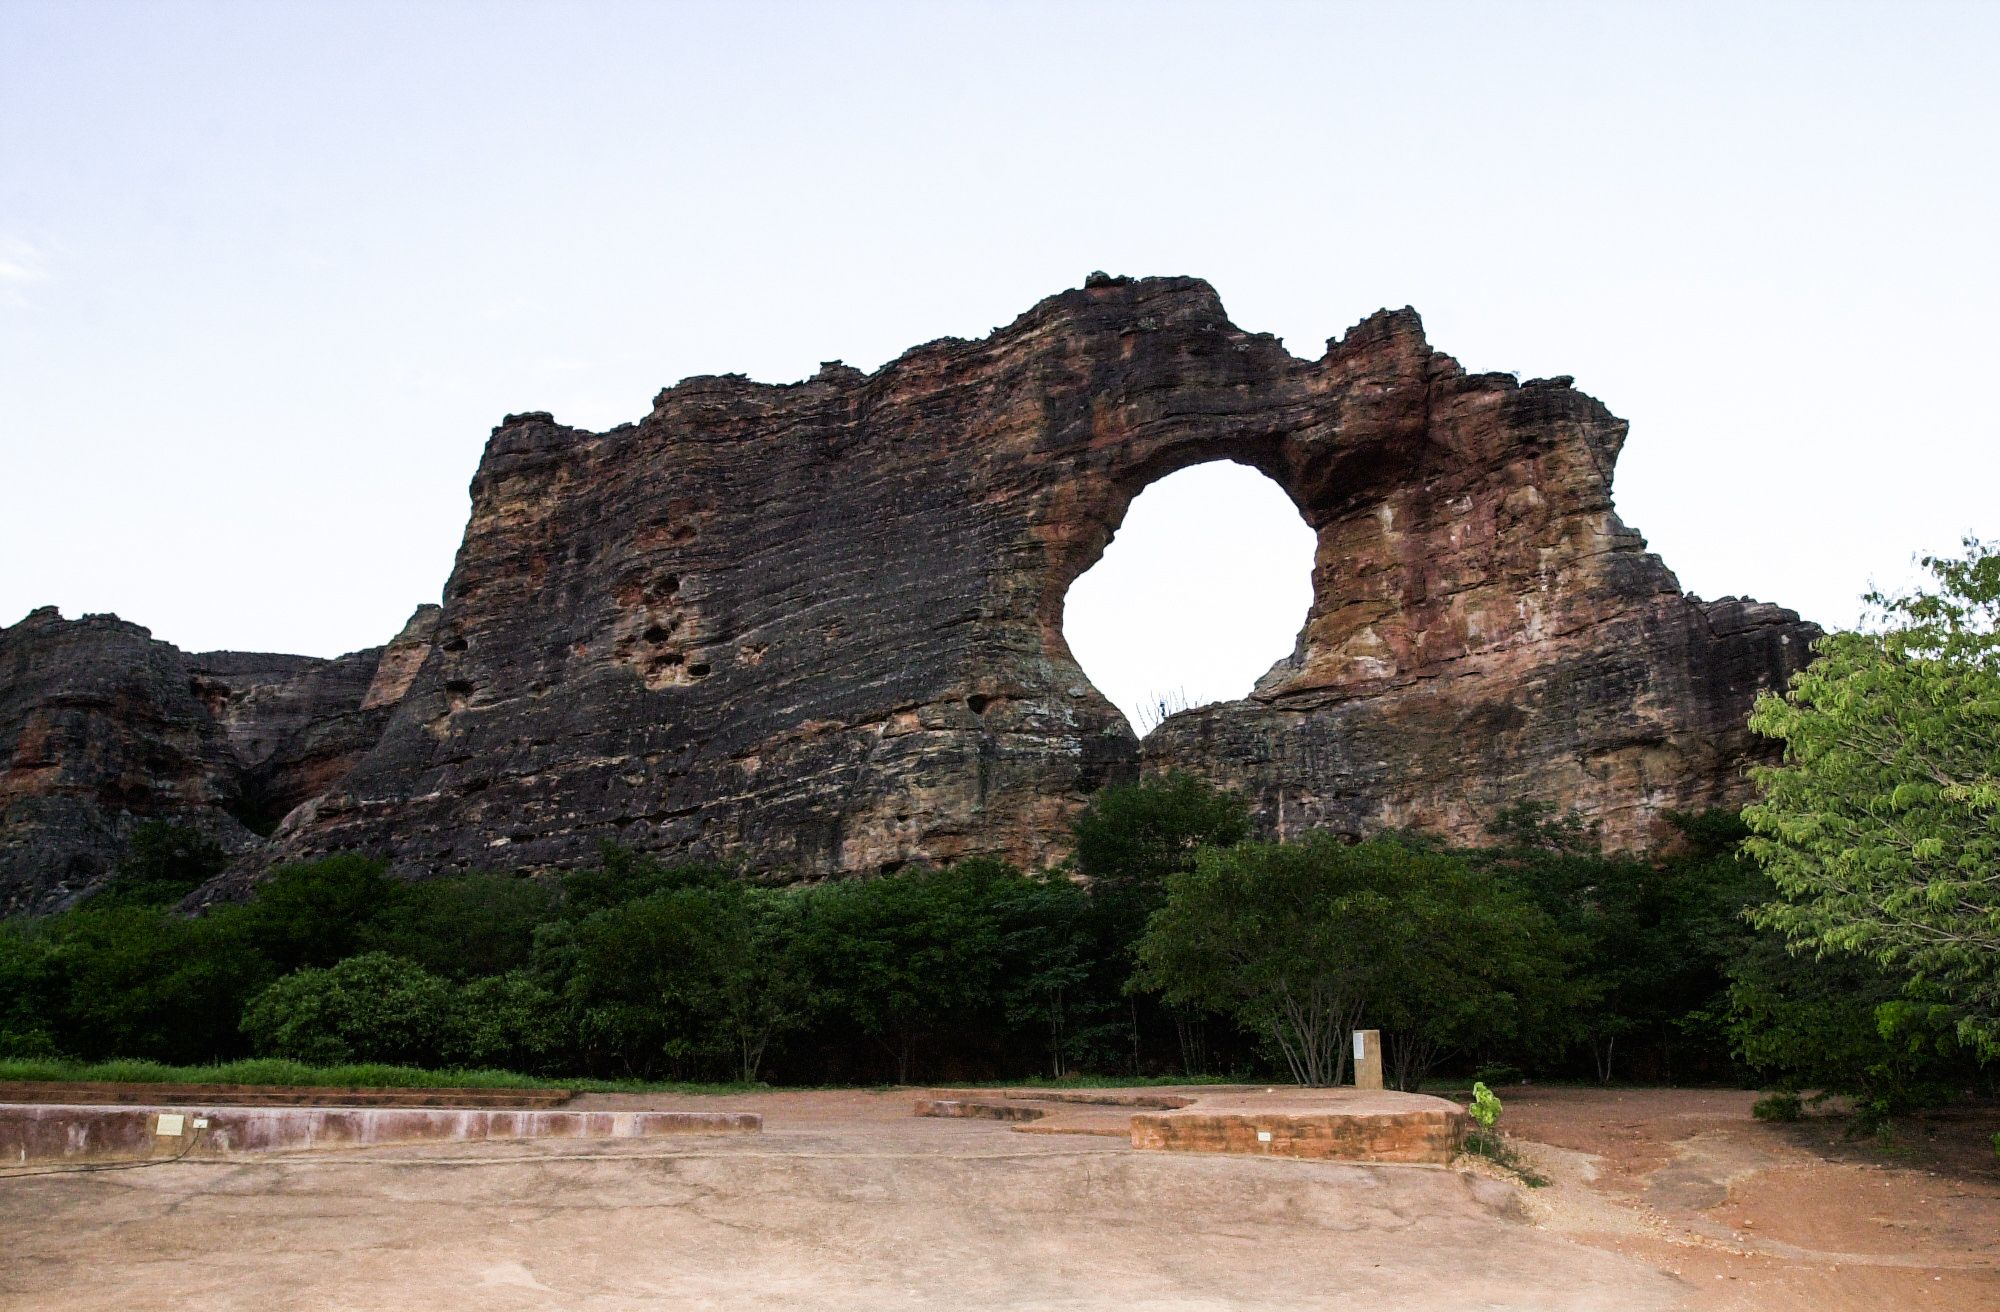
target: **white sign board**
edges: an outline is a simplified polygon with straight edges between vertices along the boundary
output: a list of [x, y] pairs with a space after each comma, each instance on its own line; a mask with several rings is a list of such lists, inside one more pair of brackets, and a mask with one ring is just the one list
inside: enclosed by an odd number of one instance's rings
[[1356, 1061], [1364, 1060], [1366, 1053], [1364, 1031], [1356, 1030], [1353, 1034], [1353, 1056]]

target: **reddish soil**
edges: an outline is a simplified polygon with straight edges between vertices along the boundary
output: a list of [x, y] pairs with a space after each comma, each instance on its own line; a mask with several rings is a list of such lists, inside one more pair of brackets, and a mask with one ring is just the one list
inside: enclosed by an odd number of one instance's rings
[[1760, 1123], [1750, 1113], [1756, 1094], [1738, 1091], [1518, 1087], [1504, 1090], [1504, 1124], [1555, 1183], [1528, 1196], [1537, 1223], [1609, 1251], [1636, 1256], [1690, 1284], [1690, 1307], [1709, 1309], [2000, 1309], [2000, 1162], [1992, 1147], [2000, 1109], [1958, 1112], [1900, 1126], [1887, 1141], [1848, 1138], [1843, 1121], [1827, 1116], [1789, 1125]]
[[765, 1114], [763, 1135], [595, 1145], [533, 1142], [294, 1153], [100, 1173], [0, 1178], [0, 1309], [637, 1309], [641, 1308], [1186, 1310], [1297, 1308], [1664, 1310], [2000, 1309], [2000, 1176], [1987, 1141], [2000, 1115], [1953, 1117], [1887, 1147], [1843, 1142], [1829, 1123], [1769, 1126], [1749, 1117], [1752, 1095], [1727, 1091], [1506, 1089], [1505, 1123], [1552, 1185], [1528, 1191], [1460, 1170], [1137, 1151], [1101, 1133], [1023, 1133], [1004, 1122], [915, 1118], [913, 1091], [779, 1093], [733, 1097], [587, 1096], [578, 1108], [741, 1109]]

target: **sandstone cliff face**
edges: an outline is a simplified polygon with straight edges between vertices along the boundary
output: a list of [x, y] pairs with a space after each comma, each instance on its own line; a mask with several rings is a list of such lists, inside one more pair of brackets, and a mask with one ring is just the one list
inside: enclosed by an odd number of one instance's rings
[[195, 690], [224, 729], [244, 777], [242, 804], [246, 819], [267, 830], [297, 805], [328, 790], [377, 742], [388, 717], [428, 652], [440, 608], [421, 606], [391, 643], [328, 659], [222, 652], [193, 655], [185, 658]]
[[197, 826], [240, 848], [252, 837], [228, 814], [240, 794], [227, 738], [191, 689], [179, 652], [140, 627], [104, 614], [66, 622], [53, 607], [35, 611], [16, 625], [0, 630], [0, 914], [43, 909], [72, 897], [99, 879], [118, 850], [134, 816], [169, 818]]
[[426, 650], [438, 608], [423, 607], [393, 644], [333, 659], [224, 652], [190, 656], [113, 615], [66, 621], [52, 606], [0, 630], [0, 915], [47, 910], [67, 904], [102, 883], [137, 821], [159, 818], [200, 828], [234, 851], [250, 854], [262, 846], [256, 831], [269, 829], [292, 806], [329, 788], [375, 742], [407, 683], [407, 670]]
[[[1309, 362], [1229, 323], [1212, 289], [1195, 279], [1093, 279], [981, 341], [931, 342], [869, 375], [834, 364], [798, 385], [698, 377], [665, 391], [642, 422], [592, 434], [528, 413], [496, 428], [472, 487], [473, 511], [429, 649], [375, 743], [335, 785], [288, 816], [268, 860], [354, 849], [388, 855], [405, 871], [574, 864], [608, 839], [648, 850], [737, 856], [757, 866], [815, 876], [990, 853], [1035, 866], [1063, 855], [1068, 819], [1105, 780], [1179, 766], [1246, 789], [1273, 830], [1417, 824], [1468, 840], [1506, 803], [1534, 798], [1592, 813], [1616, 846], [1654, 836], [1662, 811], [1740, 801], [1750, 699], [1803, 664], [1817, 630], [1775, 606], [1690, 599], [1611, 508], [1611, 477], [1626, 425], [1567, 381], [1470, 374], [1428, 346], [1414, 312], [1377, 313]], [[1318, 537], [1314, 603], [1296, 650], [1245, 700], [1178, 715], [1141, 746], [1074, 663], [1060, 632], [1068, 584], [1098, 558], [1134, 495], [1175, 468], [1223, 457], [1258, 467], [1285, 487]]]

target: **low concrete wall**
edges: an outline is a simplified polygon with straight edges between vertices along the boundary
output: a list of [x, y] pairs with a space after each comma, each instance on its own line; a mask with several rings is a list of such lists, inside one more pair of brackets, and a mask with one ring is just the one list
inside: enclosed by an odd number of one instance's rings
[[1164, 1151], [1238, 1153], [1325, 1160], [1449, 1164], [1461, 1141], [1465, 1120], [1464, 1113], [1453, 1110], [1373, 1111], [1359, 1114], [1331, 1111], [1196, 1110], [1133, 1115], [1130, 1138], [1133, 1148]]
[[96, 1082], [0, 1081], [0, 1104], [49, 1103], [76, 1106], [130, 1105], [151, 1107], [166, 1105], [352, 1107], [499, 1108], [523, 1109], [559, 1107], [574, 1098], [574, 1092], [565, 1088], [361, 1087]]
[[[541, 1138], [618, 1139], [688, 1134], [759, 1133], [762, 1115], [745, 1112], [594, 1112], [555, 1110], [150, 1106], [0, 1105], [0, 1166], [57, 1161], [146, 1160], [187, 1154], [192, 1156], [424, 1142], [469, 1142], [496, 1139]], [[157, 1134], [161, 1114], [182, 1117], [180, 1137]]]

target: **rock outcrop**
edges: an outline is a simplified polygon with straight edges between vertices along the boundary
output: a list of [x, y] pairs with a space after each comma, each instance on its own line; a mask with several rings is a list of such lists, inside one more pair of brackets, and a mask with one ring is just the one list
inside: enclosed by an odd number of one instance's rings
[[186, 658], [194, 688], [223, 728], [243, 773], [242, 813], [261, 830], [268, 831], [296, 806], [330, 789], [379, 739], [389, 717], [428, 651], [439, 613], [437, 605], [421, 606], [391, 643], [329, 659], [223, 652], [197, 654]]
[[[1611, 475], [1627, 426], [1568, 380], [1470, 374], [1429, 346], [1413, 311], [1376, 313], [1309, 362], [1231, 324], [1204, 282], [1093, 277], [981, 341], [933, 341], [869, 375], [834, 363], [797, 385], [696, 377], [663, 392], [643, 421], [595, 434], [542, 413], [512, 415], [494, 432], [472, 487], [473, 510], [429, 653], [376, 743], [336, 786], [291, 813], [274, 842], [286, 858], [350, 849], [385, 854], [405, 871], [573, 865], [607, 839], [650, 851], [722, 855], [809, 877], [990, 853], [1035, 866], [1063, 855], [1069, 818], [1106, 780], [1177, 766], [1246, 789], [1273, 830], [1415, 825], [1474, 840], [1501, 807], [1526, 798], [1589, 812], [1618, 847], [1658, 836], [1663, 811], [1739, 801], [1756, 747], [1742, 726], [1753, 696], [1799, 669], [1818, 630], [1775, 606], [1690, 598], [1612, 509]], [[1100, 555], [1136, 493], [1173, 469], [1220, 458], [1255, 466], [1283, 485], [1318, 538], [1314, 603], [1295, 650], [1244, 700], [1182, 714], [1141, 744], [1077, 666], [1061, 636], [1068, 585]]]
[[0, 915], [59, 908], [96, 887], [110, 871], [135, 823], [156, 818], [199, 828], [253, 861], [266, 834], [292, 806], [331, 787], [377, 739], [427, 648], [439, 608], [421, 607], [394, 643], [332, 659], [223, 651], [190, 656], [116, 616], [92, 615], [70, 622], [49, 606], [0, 631]]
[[[1691, 598], [1612, 509], [1612, 474], [1627, 426], [1569, 381], [1468, 373], [1429, 346], [1412, 310], [1373, 314], [1309, 362], [1233, 325], [1202, 281], [1094, 277], [980, 341], [933, 341], [868, 375], [835, 362], [796, 385], [704, 376], [664, 390], [641, 422], [589, 433], [537, 413], [510, 416], [493, 434], [472, 486], [472, 515], [441, 607], [422, 610], [391, 645], [332, 660], [223, 653], [187, 656], [110, 616], [67, 622], [47, 609], [0, 633], [0, 910], [58, 905], [100, 877], [135, 816], [200, 822], [249, 853], [215, 896], [278, 860], [352, 850], [388, 856], [402, 872], [567, 866], [590, 859], [603, 841], [817, 877], [988, 853], [1036, 866], [1063, 856], [1071, 817], [1104, 782], [1178, 767], [1246, 791], [1273, 832], [1415, 826], [1476, 842], [1497, 811], [1524, 799], [1587, 812], [1615, 847], [1658, 838], [1664, 812], [1739, 802], [1759, 746], [1742, 727], [1754, 696], [1801, 667], [1819, 630], [1774, 605]], [[1061, 635], [1064, 598], [1148, 482], [1216, 458], [1254, 465], [1282, 485], [1318, 538], [1312, 607], [1296, 647], [1245, 699], [1175, 715], [1142, 744], [1078, 668]]]

